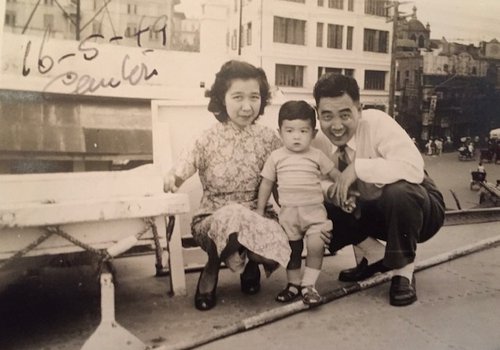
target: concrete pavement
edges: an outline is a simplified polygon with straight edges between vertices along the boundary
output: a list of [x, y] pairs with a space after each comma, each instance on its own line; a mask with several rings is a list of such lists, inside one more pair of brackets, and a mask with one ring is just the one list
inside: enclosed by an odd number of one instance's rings
[[[283, 349], [315, 348], [320, 349], [366, 349], [369, 344], [371, 349], [401, 348], [406, 349], [500, 349], [500, 313], [496, 312], [500, 304], [500, 248], [491, 248], [416, 273], [419, 300], [411, 306], [400, 308], [390, 306], [388, 302], [388, 283], [342, 298], [313, 310], [308, 310], [269, 325], [207, 344], [201, 349], [252, 349], [256, 348]], [[226, 269], [221, 270], [218, 291], [218, 305], [212, 310], [203, 313], [194, 308], [193, 299], [198, 273], [188, 273], [187, 278], [188, 296], [168, 297], [168, 278], [154, 278], [154, 259], [151, 255], [116, 260], [117, 275], [116, 294], [116, 318], [119, 323], [148, 345], [174, 348], [187, 341], [211, 337], [214, 333], [244, 319], [283, 305], [274, 301], [275, 294], [285, 285], [285, 271], [280, 269], [268, 279], [263, 279], [261, 292], [254, 296], [243, 295], [239, 290], [239, 277]], [[99, 324], [99, 289], [90, 269], [79, 267], [63, 269], [43, 269], [35, 283], [29, 275], [0, 296], [1, 324], [0, 349], [79, 349]], [[500, 233], [498, 222], [444, 227], [435, 238], [419, 246], [418, 261], [471, 244]], [[318, 284], [319, 291], [325, 293], [346, 285], [337, 280], [338, 271], [354, 265], [352, 249], [344, 249], [335, 256], [327, 257]]]
[[[212, 342], [199, 348], [206, 349], [252, 349], [256, 348], [283, 349], [315, 348], [320, 349], [393, 349], [500, 349], [500, 313], [496, 312], [500, 304], [500, 248], [492, 248], [444, 263], [417, 273], [417, 291], [419, 300], [411, 306], [400, 308], [390, 306], [388, 302], [389, 282], [374, 287], [259, 328]], [[280, 269], [268, 279], [262, 279], [262, 291], [253, 297], [240, 293], [238, 276], [225, 269], [220, 272], [217, 307], [207, 312], [196, 311], [193, 304], [193, 297], [199, 273], [187, 273], [187, 296], [168, 297], [168, 277], [154, 278], [154, 255], [116, 259], [117, 278], [116, 289], [116, 320], [145, 343], [153, 347], [173, 348], [192, 339], [207, 339], [217, 332], [245, 319], [282, 306], [274, 301], [275, 294], [286, 284], [285, 271]], [[100, 320], [98, 283], [92, 268], [84, 266], [43, 267], [37, 271], [29, 271], [18, 279], [17, 283], [0, 288], [0, 349], [79, 349], [96, 328]], [[459, 162], [454, 152], [437, 157], [425, 157], [426, 166], [445, 196], [447, 207], [455, 209], [454, 201], [450, 194], [450, 189], [456, 192], [464, 208], [472, 207], [478, 203], [478, 193], [469, 189], [470, 171], [477, 166], [477, 162]], [[481, 224], [443, 227], [434, 239], [419, 246], [417, 262], [500, 234], [499, 221]], [[347, 247], [335, 256], [326, 257], [323, 271], [318, 282], [319, 292], [326, 293], [346, 285], [337, 280], [339, 270], [355, 265], [351, 249]], [[487, 175], [492, 181], [500, 176], [500, 165], [486, 164]], [[113, 344], [104, 344], [103, 349], [109, 348]]]

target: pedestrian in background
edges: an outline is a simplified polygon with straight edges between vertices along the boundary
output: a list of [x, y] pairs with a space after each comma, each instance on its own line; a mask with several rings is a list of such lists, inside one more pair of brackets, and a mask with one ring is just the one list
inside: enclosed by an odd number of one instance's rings
[[436, 138], [434, 141], [436, 150], [436, 155], [439, 156], [442, 154], [443, 148], [443, 142], [440, 138]]
[[433, 155], [433, 143], [432, 139], [429, 139], [425, 146], [426, 146], [427, 154], [428, 155], [430, 156]]

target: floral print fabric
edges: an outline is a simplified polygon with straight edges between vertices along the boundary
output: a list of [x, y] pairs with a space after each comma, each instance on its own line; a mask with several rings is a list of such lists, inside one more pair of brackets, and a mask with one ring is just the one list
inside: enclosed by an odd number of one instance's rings
[[256, 208], [261, 169], [270, 153], [281, 146], [281, 141], [271, 129], [255, 123], [241, 130], [229, 122], [218, 124], [206, 131], [195, 143], [193, 147], [183, 152], [174, 170], [177, 177], [186, 180], [198, 171], [203, 190], [200, 206], [193, 219], [192, 229], [193, 237], [202, 247], [206, 247], [207, 237], [215, 242], [219, 253], [223, 250], [231, 233], [237, 232], [239, 242], [250, 250], [265, 257], [278, 261], [281, 265], [286, 266], [290, 253], [289, 243], [285, 234], [277, 222], [264, 218], [253, 212]]

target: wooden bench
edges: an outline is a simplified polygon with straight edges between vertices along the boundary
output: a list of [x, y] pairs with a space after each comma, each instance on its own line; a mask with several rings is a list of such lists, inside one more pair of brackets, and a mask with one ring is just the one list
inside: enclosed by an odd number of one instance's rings
[[[12, 259], [17, 253], [22, 258], [83, 252], [88, 247], [97, 250], [107, 249], [117, 254], [137, 245], [153, 245], [152, 229], [147, 227], [147, 217], [154, 222], [165, 246], [165, 216], [170, 215], [178, 216], [189, 211], [188, 195], [184, 194], [167, 194], [163, 192], [163, 182], [159, 167], [152, 165], [147, 165], [132, 170], [111, 172], [66, 173], [44, 174], [0, 175], [0, 266]], [[176, 227], [171, 238], [169, 256], [172, 291], [176, 294], [186, 294], [184, 268], [179, 227]], [[77, 244], [55, 233], [21, 255], [19, 253], [41, 238], [49, 229], [57, 229], [73, 238]], [[145, 229], [144, 235], [134, 242], [134, 236]]]

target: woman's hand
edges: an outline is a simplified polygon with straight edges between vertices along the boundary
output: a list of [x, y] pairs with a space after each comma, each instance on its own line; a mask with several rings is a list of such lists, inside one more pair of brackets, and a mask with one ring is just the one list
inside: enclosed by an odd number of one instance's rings
[[178, 190], [178, 186], [176, 186], [176, 178], [174, 174], [170, 172], [164, 177], [164, 192], [171, 192], [173, 193], [177, 191]]

